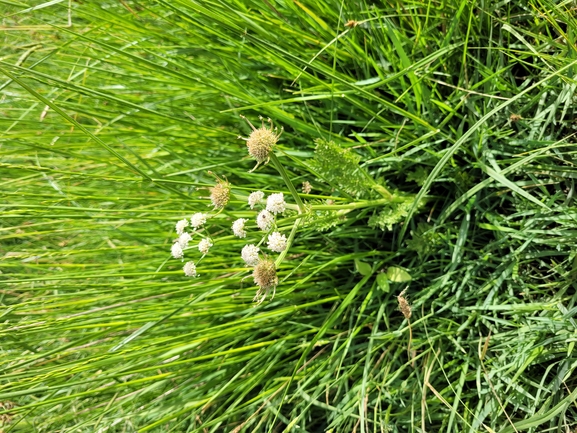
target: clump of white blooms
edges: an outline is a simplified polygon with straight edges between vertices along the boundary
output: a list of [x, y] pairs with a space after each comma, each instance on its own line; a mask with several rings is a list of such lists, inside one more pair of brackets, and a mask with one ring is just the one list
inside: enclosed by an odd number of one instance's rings
[[237, 219], [232, 225], [232, 228], [234, 235], [240, 238], [245, 238], [246, 236], [245, 224], [248, 220], [243, 218], [239, 218], [241, 219]]
[[184, 232], [184, 230], [189, 224], [188, 220], [184, 219], [179, 221], [176, 224], [176, 232], [178, 235], [182, 235]]
[[283, 193], [276, 193], [270, 195], [267, 199], [266, 209], [273, 214], [278, 214], [284, 212], [286, 207], [286, 203], [284, 199]]
[[189, 261], [191, 262], [188, 262], [184, 265], [183, 270], [186, 276], [193, 277], [195, 277], [197, 274], [196, 267], [194, 263], [195, 262]]
[[183, 250], [185, 248], [187, 247], [189, 242], [192, 240], [192, 236], [188, 233], [184, 232], [179, 236], [178, 241], [178, 242]]
[[213, 246], [209, 239], [205, 238], [206, 239], [203, 239], [199, 242], [198, 247], [199, 251], [204, 254], [207, 254], [211, 246]]
[[174, 258], [179, 259], [183, 258], [183, 250], [181, 245], [178, 241], [174, 243], [171, 248], [171, 253]]
[[256, 246], [252, 244], [248, 245], [245, 245], [242, 250], [241, 252], [241, 256], [248, 266], [255, 266], [259, 261], [259, 248]]
[[261, 191], [257, 191], [251, 193], [248, 198], [248, 205], [249, 203], [251, 209], [255, 209], [253, 208], [258, 204], [262, 203], [262, 202], [264, 198], [264, 193]]
[[286, 236], [277, 232], [273, 232], [268, 238], [268, 248], [275, 252], [279, 253], [284, 251], [287, 247], [287, 240]]
[[196, 213], [190, 218], [191, 226], [195, 229], [196, 229], [206, 223], [206, 222], [208, 215], [201, 213]]
[[257, 224], [258, 227], [263, 231], [267, 231], [271, 228], [274, 221], [274, 217], [269, 211], [265, 210], [262, 210], [258, 215], [256, 220]]

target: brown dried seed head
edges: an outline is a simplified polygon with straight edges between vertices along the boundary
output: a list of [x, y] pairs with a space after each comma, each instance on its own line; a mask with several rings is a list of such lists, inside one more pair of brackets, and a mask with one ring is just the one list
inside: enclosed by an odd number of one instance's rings
[[271, 152], [279, 137], [272, 129], [268, 129], [265, 127], [261, 127], [261, 128], [254, 130], [250, 135], [247, 141], [248, 152], [258, 163], [262, 163], [268, 160]]
[[267, 163], [269, 159], [274, 146], [277, 142], [283, 131], [282, 127], [277, 134], [277, 128], [274, 127], [272, 121], [269, 117], [266, 121], [270, 124], [270, 128], [266, 128], [263, 116], [259, 116], [261, 123], [261, 127], [257, 129], [246, 117], [241, 115], [241, 118], [245, 119], [252, 129], [252, 132], [248, 138], [239, 137], [247, 142], [248, 154], [257, 161], [257, 165], [250, 171], [254, 171], [261, 163]]
[[259, 286], [260, 290], [268, 291], [274, 288], [278, 285], [278, 278], [276, 272], [275, 264], [273, 260], [269, 259], [263, 259], [256, 265], [254, 269], [253, 274], [254, 283]]
[[224, 208], [230, 199], [230, 193], [231, 187], [229, 182], [225, 181], [219, 179], [216, 185], [210, 189], [211, 194], [210, 197], [212, 203], [215, 209], [220, 209]]
[[410, 319], [412, 312], [411, 307], [404, 295], [405, 295], [406, 290], [405, 288], [397, 297], [397, 298], [399, 305], [399, 309], [402, 313], [406, 319]]

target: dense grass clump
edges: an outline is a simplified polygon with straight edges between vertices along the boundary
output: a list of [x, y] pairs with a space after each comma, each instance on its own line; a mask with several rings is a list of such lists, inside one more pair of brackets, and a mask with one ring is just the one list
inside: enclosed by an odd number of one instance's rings
[[[215, 0], [89, 1], [2, 1], [0, 72], [0, 302], [0, 429], [4, 432], [535, 432], [569, 432], [577, 426], [576, 277], [575, 134], [576, 17], [572, 1], [434, 1], [376, 2]], [[197, 277], [184, 276], [183, 262], [170, 256], [177, 221], [205, 212], [209, 220], [191, 234], [208, 239], [202, 254], [194, 236], [184, 260], [194, 260]], [[246, 197], [256, 190], [285, 195], [270, 229], [280, 233], [271, 240], [258, 227]], [[240, 256], [244, 244], [259, 245], [261, 253], [257, 276]], [[263, 147], [254, 139], [246, 146], [253, 130], [241, 115], [277, 139]], [[246, 239], [233, 236], [231, 224], [246, 218]]]

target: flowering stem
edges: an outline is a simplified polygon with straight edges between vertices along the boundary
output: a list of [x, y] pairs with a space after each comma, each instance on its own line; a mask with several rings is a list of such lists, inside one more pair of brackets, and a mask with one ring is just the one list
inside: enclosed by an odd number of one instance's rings
[[[336, 204], [326, 205], [311, 205], [308, 207], [312, 210], [348, 210], [364, 208], [373, 207], [377, 207], [385, 204], [389, 204], [395, 202], [401, 202], [405, 200], [403, 197], [394, 197], [391, 199], [386, 198], [374, 200], [367, 200], [351, 203], [340, 205]], [[286, 209], [298, 210], [297, 206], [290, 204], [286, 204]]]
[[288, 174], [276, 156], [272, 151], [270, 157], [270, 158], [281, 176], [285, 182], [298, 207], [298, 211], [302, 214], [305, 210], [304, 205], [289, 177]]
[[275, 261], [275, 266], [278, 268], [284, 259], [293, 241], [297, 231], [299, 225], [303, 218], [301, 217], [296, 220], [294, 224], [287, 240], [287, 245], [284, 251], [281, 252]]

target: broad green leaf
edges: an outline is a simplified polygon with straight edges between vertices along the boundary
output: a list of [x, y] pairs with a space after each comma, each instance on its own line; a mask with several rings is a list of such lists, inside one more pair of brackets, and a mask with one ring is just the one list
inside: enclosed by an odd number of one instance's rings
[[390, 288], [388, 280], [388, 275], [382, 272], [378, 274], [376, 279], [379, 289], [385, 292], [386, 293], [388, 293]]
[[394, 267], [389, 267], [387, 271], [387, 275], [389, 280], [395, 282], [406, 282], [412, 280], [412, 278], [410, 274], [402, 268], [393, 266]]
[[372, 272], [372, 268], [368, 263], [355, 259], [355, 265], [357, 272], [364, 276], [370, 275]]

